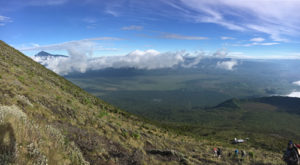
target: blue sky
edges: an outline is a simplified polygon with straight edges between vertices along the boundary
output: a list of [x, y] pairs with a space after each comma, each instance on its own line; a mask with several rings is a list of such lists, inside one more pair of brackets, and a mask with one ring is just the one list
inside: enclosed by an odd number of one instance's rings
[[66, 54], [71, 47], [80, 47], [82, 51], [89, 51], [93, 56], [124, 55], [137, 50], [144, 50], [153, 49], [160, 52], [164, 52], [185, 50], [191, 52], [195, 51], [214, 52], [221, 49], [225, 49], [232, 55], [251, 57], [300, 57], [300, 51], [300, 5], [300, 1], [294, 0], [247, 0], [243, 1], [229, 0], [171, 0], [167, 1], [159, 0], [146, 1], [136, 0], [32, 0], [0, 0], [0, 39], [15, 47], [28, 55], [32, 55], [41, 50]]

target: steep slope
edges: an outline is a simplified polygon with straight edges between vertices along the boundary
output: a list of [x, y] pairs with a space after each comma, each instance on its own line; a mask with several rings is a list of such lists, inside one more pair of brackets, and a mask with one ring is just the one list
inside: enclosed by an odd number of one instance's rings
[[[231, 164], [236, 163], [237, 159], [227, 158], [217, 159], [212, 156], [211, 149], [217, 146], [222, 147], [222, 143], [191, 138], [187, 136], [179, 135], [172, 131], [160, 128], [142, 119], [124, 112], [112, 106], [89, 94], [53, 72], [48, 70], [13, 48], [0, 41], [0, 152], [0, 164], [106, 164], [219, 164]], [[268, 163], [277, 164], [281, 163], [279, 153], [252, 148], [248, 148], [248, 151], [255, 152], [258, 156], [247, 159], [244, 163]], [[227, 146], [223, 151], [225, 155], [236, 147], [240, 148], [245, 146]]]

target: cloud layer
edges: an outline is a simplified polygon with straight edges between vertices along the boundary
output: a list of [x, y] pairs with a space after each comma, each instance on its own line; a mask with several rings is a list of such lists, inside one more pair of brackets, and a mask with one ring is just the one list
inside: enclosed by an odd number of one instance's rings
[[136, 50], [124, 56], [106, 56], [95, 58], [88, 58], [87, 55], [74, 51], [69, 52], [70, 56], [69, 58], [49, 58], [45, 60], [39, 57], [33, 57], [34, 60], [41, 63], [41, 64], [45, 65], [50, 69], [59, 74], [65, 75], [71, 72], [79, 72], [83, 73], [87, 70], [98, 70], [108, 68], [126, 68], [149, 69], [153, 69], [170, 68], [183, 63], [184, 61], [185, 52], [183, 51], [177, 52], [173, 52], [161, 53], [155, 50], [148, 50], [144, 51]]
[[48, 57], [48, 58], [36, 56], [31, 57], [36, 61], [44, 65], [55, 72], [62, 75], [66, 75], [72, 72], [79, 72], [83, 73], [89, 70], [98, 70], [108, 68], [125, 68], [148, 69], [154, 69], [171, 68], [177, 66], [188, 68], [198, 65], [203, 58], [214, 58], [221, 62], [215, 63], [216, 67], [227, 70], [233, 70], [236, 65], [238, 65], [237, 60], [221, 61], [225, 58], [229, 58], [227, 49], [221, 49], [211, 54], [200, 51], [199, 52], [189, 53], [185, 51], [168, 52], [162, 53], [152, 49], [144, 51], [137, 50], [121, 56], [109, 56], [93, 57], [93, 51], [98, 50], [111, 50], [113, 49], [104, 48], [95, 41], [102, 40], [120, 40], [119, 38], [105, 37], [99, 37], [97, 38], [93, 38], [48, 45], [41, 46], [37, 44], [30, 47], [23, 47], [18, 49], [22, 51], [39, 51], [44, 50], [49, 51], [66, 50], [68, 53], [68, 58], [62, 57]]
[[238, 64], [237, 60], [233, 60], [221, 61], [228, 55], [222, 51], [218, 51], [212, 55], [208, 55], [203, 52], [195, 52], [191, 54], [184, 51], [170, 52], [161, 53], [155, 50], [150, 49], [150, 50], [143, 51], [137, 50], [122, 56], [105, 56], [94, 58], [90, 57], [90, 56], [79, 51], [73, 50], [69, 51], [69, 58], [61, 57], [52, 57], [46, 58], [36, 57], [32, 57], [34, 60], [44, 65], [48, 68], [61, 75], [66, 75], [72, 72], [79, 72], [83, 73], [89, 70], [99, 70], [107, 68], [127, 68], [146, 69], [148, 70], [155, 69], [172, 68], [177, 66], [187, 68], [189, 68], [197, 66], [203, 58], [215, 58], [218, 62], [215, 63], [216, 67], [222, 69], [232, 71]]

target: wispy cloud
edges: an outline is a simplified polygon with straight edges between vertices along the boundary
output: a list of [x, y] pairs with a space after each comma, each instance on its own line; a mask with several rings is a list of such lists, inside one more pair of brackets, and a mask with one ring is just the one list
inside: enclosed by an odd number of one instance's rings
[[81, 20], [86, 23], [93, 24], [97, 22], [98, 20], [96, 18], [92, 17], [86, 17]]
[[26, 1], [27, 3], [27, 5], [35, 6], [39, 6], [54, 5], [60, 5], [64, 4], [70, 0], [42, 0], [44, 1], [36, 0], [30, 0]]
[[90, 55], [92, 51], [99, 50], [117, 50], [114, 48], [104, 48], [103, 46], [96, 42], [94, 41], [109, 40], [122, 40], [121, 38], [109, 37], [99, 37], [95, 38], [91, 38], [73, 41], [70, 41], [56, 44], [46, 45], [42, 45], [36, 44], [29, 46], [23, 46], [18, 48], [18, 50], [23, 51], [30, 51], [49, 50], [65, 50], [69, 51], [73, 49], [81, 50], [82, 53], [90, 53]]
[[266, 55], [250, 54], [246, 54], [242, 52], [229, 52], [227, 56], [227, 57], [235, 59], [260, 59], [264, 60], [269, 59], [278, 59], [282, 60], [286, 59], [291, 60], [300, 60], [300, 54], [296, 53], [286, 53], [283, 55], [270, 54]]
[[12, 22], [11, 18], [9, 17], [4, 16], [0, 15], [0, 26], [3, 26], [7, 24], [8, 23]]
[[299, 11], [300, 7], [300, 1], [296, 0], [289, 0], [285, 1], [279, 0], [247, 0], [243, 1], [229, 0], [216, 0], [212, 1], [202, 0], [183, 0], [179, 2], [175, 0], [172, 0], [165, 4], [173, 4], [169, 6], [181, 6], [180, 10], [174, 7], [178, 12], [180, 14], [186, 18], [192, 19], [197, 22], [202, 22], [213, 23], [218, 24], [232, 30], [243, 31], [251, 31], [264, 33], [270, 35], [270, 38], [276, 41], [288, 41], [290, 37], [300, 36], [300, 15]]
[[72, 1], [74, 0], [0, 0], [0, 13], [3, 13], [10, 12], [22, 9], [28, 7], [37, 7], [54, 6], [58, 6], [66, 4], [70, 1], [74, 2]]
[[203, 40], [208, 39], [207, 37], [195, 36], [188, 36], [177, 34], [164, 34], [159, 37], [163, 38], [170, 39], [187, 40]]
[[111, 9], [106, 9], [105, 12], [106, 13], [115, 17], [117, 17], [121, 14], [116, 11]]
[[232, 44], [232, 46], [240, 46], [244, 47], [257, 46], [268, 46], [277, 45], [281, 43], [275, 42], [262, 42], [258, 41], [260, 42], [256, 42], [241, 44]]
[[254, 38], [250, 39], [250, 41], [255, 42], [261, 42], [265, 40], [266, 39], [259, 37]]
[[222, 36], [221, 39], [224, 40], [234, 40], [236, 38], [226, 36]]
[[133, 25], [129, 26], [127, 26], [120, 28], [123, 30], [142, 30], [143, 28], [143, 26]]
[[97, 26], [98, 19], [93, 17], [86, 17], [82, 19], [82, 23], [83, 21], [86, 25], [84, 26], [88, 29], [95, 29]]

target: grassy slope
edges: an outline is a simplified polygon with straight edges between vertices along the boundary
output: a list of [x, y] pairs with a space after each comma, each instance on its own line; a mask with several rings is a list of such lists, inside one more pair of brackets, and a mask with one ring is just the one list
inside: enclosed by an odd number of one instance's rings
[[[197, 140], [188, 136], [179, 135], [174, 132], [159, 128], [137, 117], [124, 112], [102, 101], [79, 88], [68, 81], [45, 68], [6, 44], [0, 40], [0, 129], [1, 133], [0, 140], [0, 164], [69, 164], [209, 164], [231, 164], [236, 163], [235, 159], [225, 157], [219, 160], [215, 158], [210, 154], [212, 147], [218, 146], [224, 148], [224, 153], [233, 151], [235, 147], [241, 149], [245, 146], [230, 146], [223, 147], [223, 144], [215, 141]], [[255, 153], [256, 157], [245, 161], [248, 163], [271, 163], [276, 164], [281, 163], [279, 153], [252, 148], [246, 149]]]

